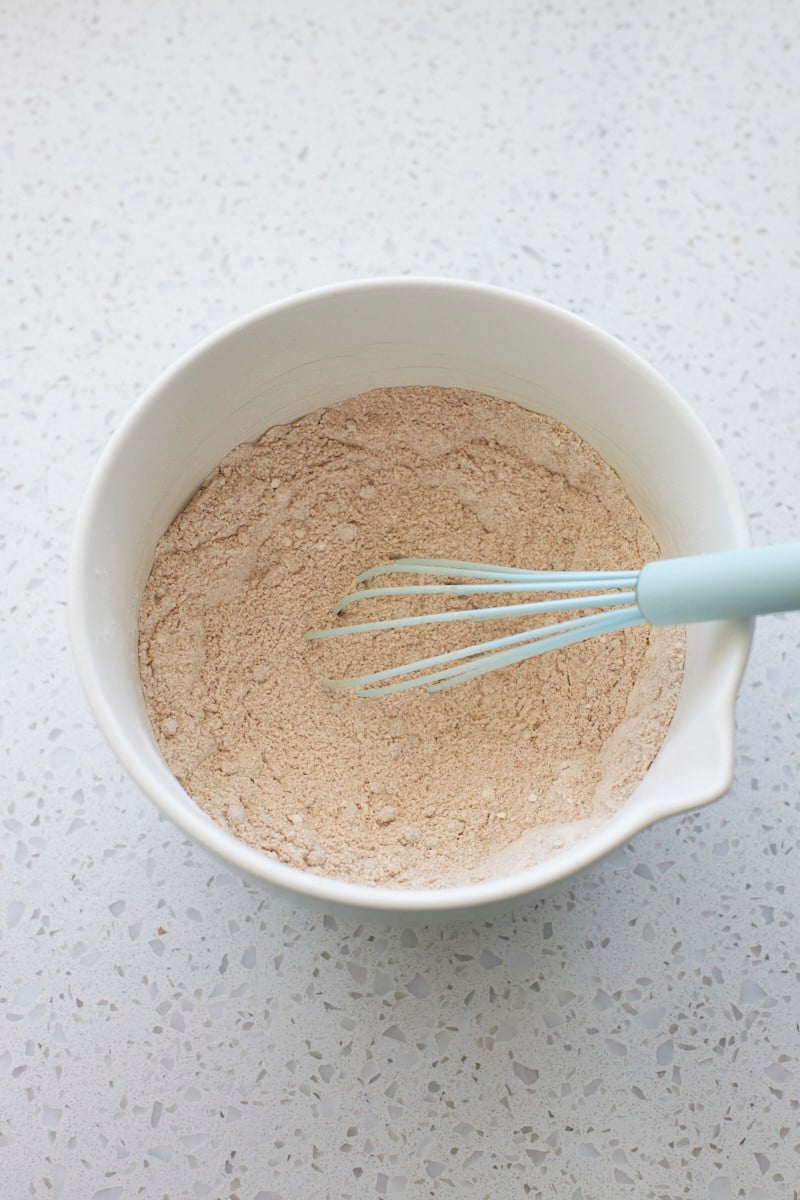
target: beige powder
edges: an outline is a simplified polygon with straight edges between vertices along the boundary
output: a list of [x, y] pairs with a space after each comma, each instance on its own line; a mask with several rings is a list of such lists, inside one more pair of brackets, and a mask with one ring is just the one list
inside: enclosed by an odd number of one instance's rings
[[[323, 677], [358, 674], [520, 628], [518, 620], [409, 630], [308, 643], [303, 633], [331, 624], [331, 603], [350, 590], [358, 571], [401, 554], [459, 558], [554, 570], [636, 568], [660, 551], [612, 470], [575, 434], [558, 422], [492, 397], [434, 386], [375, 390], [268, 432], [256, 443], [239, 445], [214, 471], [160, 540], [140, 612], [140, 668], [147, 708], [164, 757], [186, 790], [213, 817], [247, 843], [294, 866], [365, 883], [438, 886], [476, 880], [534, 862], [608, 815], [632, 792], [658, 751], [672, 717], [683, 668], [683, 632], [642, 628], [609, 635], [531, 660], [435, 696], [420, 690], [370, 701], [322, 687]], [[358, 620], [398, 614], [397, 602], [367, 601], [358, 606]], [[440, 598], [401, 606], [405, 612], [442, 607]]]

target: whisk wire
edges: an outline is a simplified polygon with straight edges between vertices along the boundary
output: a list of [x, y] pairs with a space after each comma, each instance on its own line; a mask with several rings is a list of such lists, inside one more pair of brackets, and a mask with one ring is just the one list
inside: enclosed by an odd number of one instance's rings
[[626, 591], [611, 595], [577, 596], [558, 600], [542, 601], [512, 605], [501, 605], [468, 610], [453, 610], [420, 615], [372, 621], [312, 631], [304, 635], [308, 641], [343, 636], [356, 633], [411, 627], [426, 624], [435, 624], [466, 620], [496, 619], [549, 614], [555, 612], [596, 608], [606, 608], [635, 602], [636, 591]]
[[408, 558], [398, 558], [390, 563], [374, 567], [361, 573], [355, 580], [358, 585], [377, 576], [387, 574], [422, 574], [474, 579], [480, 578], [510, 581], [516, 580], [549, 582], [555, 586], [560, 583], [581, 581], [592, 586], [604, 586], [606, 581], [618, 581], [634, 586], [638, 572], [629, 570], [596, 572], [592, 571], [568, 572], [557, 572], [510, 567], [492, 564], [475, 563], [459, 560]]
[[482, 654], [507, 648], [541, 638], [545, 638], [555, 631], [581, 627], [599, 614], [573, 618], [553, 626], [543, 626], [533, 630], [530, 629], [462, 647], [408, 663], [356, 677], [324, 680], [326, 685], [333, 688], [353, 688], [380, 683], [398, 676], [442, 666]]
[[[441, 691], [494, 670], [518, 663], [547, 652], [568, 646], [597, 636], [647, 623], [635, 605], [605, 613], [594, 614], [586, 619], [585, 627], [563, 632], [563, 625], [551, 626], [552, 636], [543, 638], [530, 645], [523, 645], [514, 650], [489, 655], [478, 660], [474, 665], [468, 664], [453, 668], [438, 681], [427, 680], [427, 690], [433, 692]], [[359, 696], [370, 696], [371, 692], [358, 691]]]
[[[523, 594], [547, 593], [586, 590], [586, 582], [580, 579], [569, 579], [554, 585], [552, 581], [537, 580], [531, 581], [521, 578], [512, 580], [488, 583], [390, 586], [360, 589], [345, 596], [334, 606], [334, 614], [339, 616], [346, 607], [357, 601], [391, 596], [404, 597], [419, 595], [449, 595], [459, 597], [510, 593]], [[625, 579], [606, 583], [604, 578], [591, 580], [594, 586], [623, 589], [631, 587], [631, 579], [626, 575]]]
[[[421, 687], [429, 691], [442, 690], [496, 669], [617, 629], [644, 623], [636, 605], [612, 611], [596, 613], [547, 626], [487, 641], [358, 677], [324, 681], [328, 687], [353, 689], [359, 697], [374, 698]], [[384, 682], [403, 676], [414, 676], [394, 683]]]

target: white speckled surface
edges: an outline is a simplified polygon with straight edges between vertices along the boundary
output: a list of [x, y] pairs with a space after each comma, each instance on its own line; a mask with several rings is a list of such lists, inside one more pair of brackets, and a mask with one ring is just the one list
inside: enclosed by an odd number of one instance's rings
[[222, 872], [178, 836], [121, 772], [96, 729], [76, 680], [65, 633], [65, 572], [72, 519], [98, 451], [142, 387], [180, 352], [235, 314], [309, 286], [362, 275], [409, 273], [470, 277], [540, 295], [601, 324], [647, 357], [695, 406], [725, 451], [761, 541], [798, 537], [800, 258], [797, 179], [800, 88], [800, 19], [793, 0], [717, 3], [444, 3], [378, 0], [167, 4], [46, 0], [2, 7], [2, 247], [10, 354], [2, 365], [2, 783], [0, 907], [0, 1173], [4, 1198], [266, 1200], [426, 1197], [669, 1198], [779, 1200], [800, 1194], [799, 618], [764, 619], [741, 695], [738, 770], [733, 792], [704, 812], [666, 823], [537, 904], [491, 923], [415, 932], [368, 930], [281, 907]]

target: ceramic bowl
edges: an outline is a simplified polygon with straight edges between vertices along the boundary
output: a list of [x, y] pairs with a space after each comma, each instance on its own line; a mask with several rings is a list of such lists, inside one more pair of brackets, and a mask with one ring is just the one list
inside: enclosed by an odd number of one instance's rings
[[285, 865], [239, 841], [205, 814], [180, 785], [163, 759], [146, 716], [137, 665], [137, 610], [158, 540], [207, 475], [236, 444], [257, 438], [269, 427], [378, 386], [437, 384], [494, 394], [557, 418], [575, 430], [613, 467], [668, 556], [748, 546], [746, 516], [719, 451], [697, 417], [656, 372], [612, 337], [548, 303], [498, 289], [454, 281], [404, 278], [356, 282], [323, 288], [259, 310], [226, 327], [178, 361], [136, 403], [102, 455], [78, 517], [71, 565], [70, 618], [75, 659], [98, 724], [135, 781], [182, 831], [234, 870], [284, 894], [358, 916], [418, 922], [453, 917], [516, 902], [595, 862], [654, 822], [709, 802], [725, 792], [732, 780], [735, 699], [751, 640], [751, 623], [731, 620], [689, 628], [685, 672], [676, 712], [663, 747], [639, 786], [611, 818], [581, 839], [526, 870], [480, 883], [439, 889], [377, 888], [320, 876]]

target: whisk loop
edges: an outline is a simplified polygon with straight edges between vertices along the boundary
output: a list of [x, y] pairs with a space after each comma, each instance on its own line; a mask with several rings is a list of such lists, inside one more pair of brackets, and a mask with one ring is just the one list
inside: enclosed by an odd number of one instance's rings
[[359, 588], [339, 601], [333, 610], [336, 616], [357, 601], [377, 598], [437, 595], [459, 597], [511, 594], [531, 595], [605, 588], [605, 592], [462, 610], [452, 610], [336, 626], [305, 635], [310, 640], [423, 625], [540, 615], [568, 611], [602, 610], [552, 624], [493, 639], [357, 677], [323, 681], [329, 687], [354, 690], [358, 696], [379, 697], [419, 687], [439, 692], [480, 675], [612, 630], [644, 622], [635, 604], [636, 571], [554, 573], [444, 559], [404, 558], [363, 572], [356, 580], [358, 585], [381, 575], [410, 574], [445, 577], [460, 582]]

